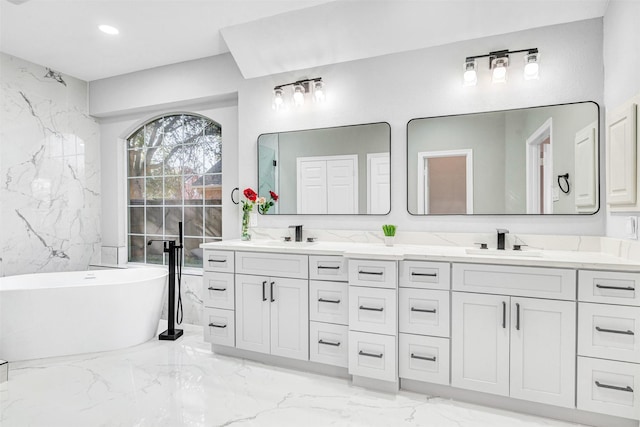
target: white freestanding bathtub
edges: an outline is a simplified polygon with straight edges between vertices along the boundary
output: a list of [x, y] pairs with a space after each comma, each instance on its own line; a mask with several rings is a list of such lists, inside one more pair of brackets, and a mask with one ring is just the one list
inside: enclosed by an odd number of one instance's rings
[[168, 275], [165, 268], [132, 268], [126, 269], [30, 274], [0, 278], [0, 359], [16, 361], [118, 349], [139, 344], [152, 338], [156, 334], [161, 313]]

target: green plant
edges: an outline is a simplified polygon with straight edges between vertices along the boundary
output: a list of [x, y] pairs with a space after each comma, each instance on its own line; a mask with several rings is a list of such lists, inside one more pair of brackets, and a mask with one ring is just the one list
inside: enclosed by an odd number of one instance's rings
[[390, 224], [386, 224], [382, 226], [382, 229], [385, 236], [390, 237], [395, 236], [395, 234], [397, 226], [395, 225]]

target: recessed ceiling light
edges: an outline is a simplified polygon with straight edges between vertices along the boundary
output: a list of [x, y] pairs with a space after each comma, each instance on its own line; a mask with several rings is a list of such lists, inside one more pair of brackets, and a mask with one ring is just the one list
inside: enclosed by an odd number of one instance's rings
[[119, 34], [119, 30], [116, 28], [112, 26], [108, 25], [99, 25], [98, 28], [103, 32], [110, 35], [115, 35]]

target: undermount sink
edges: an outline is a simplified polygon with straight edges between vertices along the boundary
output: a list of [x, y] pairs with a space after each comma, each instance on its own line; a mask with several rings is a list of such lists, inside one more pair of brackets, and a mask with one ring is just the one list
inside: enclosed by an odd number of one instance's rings
[[468, 248], [464, 251], [470, 255], [485, 255], [490, 256], [513, 257], [542, 257], [542, 251], [520, 250], [508, 250], [486, 249], [472, 248]]

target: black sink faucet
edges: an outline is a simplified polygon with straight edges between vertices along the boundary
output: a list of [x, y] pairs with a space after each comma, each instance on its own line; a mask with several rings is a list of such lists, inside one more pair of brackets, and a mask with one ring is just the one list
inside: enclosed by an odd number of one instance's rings
[[294, 228], [295, 230], [295, 241], [298, 242], [302, 242], [302, 235], [303, 235], [302, 231], [303, 225], [290, 225], [289, 228]]
[[500, 250], [504, 250], [505, 248], [505, 235], [510, 232], [506, 229], [497, 229], [497, 249]]

